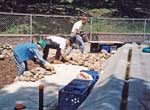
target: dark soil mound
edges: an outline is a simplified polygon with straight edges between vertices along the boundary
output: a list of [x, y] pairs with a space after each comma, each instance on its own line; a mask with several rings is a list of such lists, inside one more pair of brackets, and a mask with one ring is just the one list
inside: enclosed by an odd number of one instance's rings
[[0, 60], [0, 88], [5, 87], [3, 86], [9, 84], [13, 82], [18, 73], [17, 72], [16, 66], [14, 61], [13, 58], [5, 58], [4, 60]]

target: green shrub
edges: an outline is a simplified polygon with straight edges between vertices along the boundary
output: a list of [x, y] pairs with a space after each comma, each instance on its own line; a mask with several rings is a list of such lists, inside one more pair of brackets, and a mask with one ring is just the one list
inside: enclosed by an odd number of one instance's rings
[[29, 34], [30, 30], [29, 24], [28, 26], [27, 24], [15, 25], [14, 24], [9, 27], [7, 29], [4, 33], [8, 33], [17, 34]]

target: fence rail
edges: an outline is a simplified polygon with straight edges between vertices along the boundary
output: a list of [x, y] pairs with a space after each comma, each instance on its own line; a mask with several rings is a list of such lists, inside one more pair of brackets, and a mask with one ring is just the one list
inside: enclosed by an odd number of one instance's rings
[[[70, 34], [71, 29], [73, 25], [73, 23], [79, 20], [80, 16], [69, 16], [51, 15], [31, 14], [11, 13], [6, 13], [0, 12], [0, 36], [7, 36], [7, 35], [11, 36], [16, 35], [28, 35], [32, 36], [34, 34], [53, 34], [58, 35]], [[92, 36], [93, 33], [110, 34], [135, 34], [143, 34], [144, 36], [149, 35], [150, 35], [150, 19], [141, 19], [131, 18], [133, 19], [125, 18], [109, 18], [93, 17], [89, 17], [88, 22], [83, 28], [83, 31], [90, 32], [90, 36]]]

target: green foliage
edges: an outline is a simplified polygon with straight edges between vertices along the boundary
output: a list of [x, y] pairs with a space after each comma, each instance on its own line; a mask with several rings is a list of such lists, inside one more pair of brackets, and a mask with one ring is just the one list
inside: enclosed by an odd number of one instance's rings
[[87, 12], [88, 14], [94, 17], [102, 16], [107, 14], [107, 15], [112, 13], [111, 10], [103, 8], [99, 9], [95, 9], [97, 8], [93, 9], [89, 9]]
[[61, 2], [67, 2], [72, 3], [74, 1], [72, 0], [61, 0]]
[[[133, 21], [127, 21], [111, 20], [94, 20], [93, 23], [92, 28], [92, 32], [101, 32], [116, 33], [144, 33], [144, 22], [140, 21], [135, 21], [137, 22]], [[148, 24], [146, 28], [146, 33], [150, 33], [150, 27]], [[87, 24], [84, 29], [88, 31], [89, 29]]]
[[30, 32], [30, 28], [29, 25], [25, 24], [17, 25], [12, 24], [11, 26], [7, 28], [5, 32], [2, 33], [6, 33], [19, 34], [28, 34]]

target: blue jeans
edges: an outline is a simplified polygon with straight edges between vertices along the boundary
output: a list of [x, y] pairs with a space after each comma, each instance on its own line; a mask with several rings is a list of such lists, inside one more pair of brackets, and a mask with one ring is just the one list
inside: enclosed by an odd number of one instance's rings
[[15, 56], [14, 54], [14, 60], [16, 64], [18, 72], [19, 77], [20, 76], [23, 75], [24, 71], [27, 70], [27, 62], [26, 61], [24, 62], [18, 62], [18, 61]]
[[[82, 37], [81, 38], [80, 34], [77, 34], [75, 37], [72, 33], [70, 36], [70, 40], [71, 39], [76, 43], [78, 44], [81, 52], [82, 54], [84, 51], [84, 43]], [[70, 53], [73, 48], [71, 45], [70, 49]]]
[[79, 46], [81, 53], [85, 52], [84, 51], [84, 43], [82, 37], [81, 38], [80, 34], [77, 34], [76, 38], [76, 42]]

